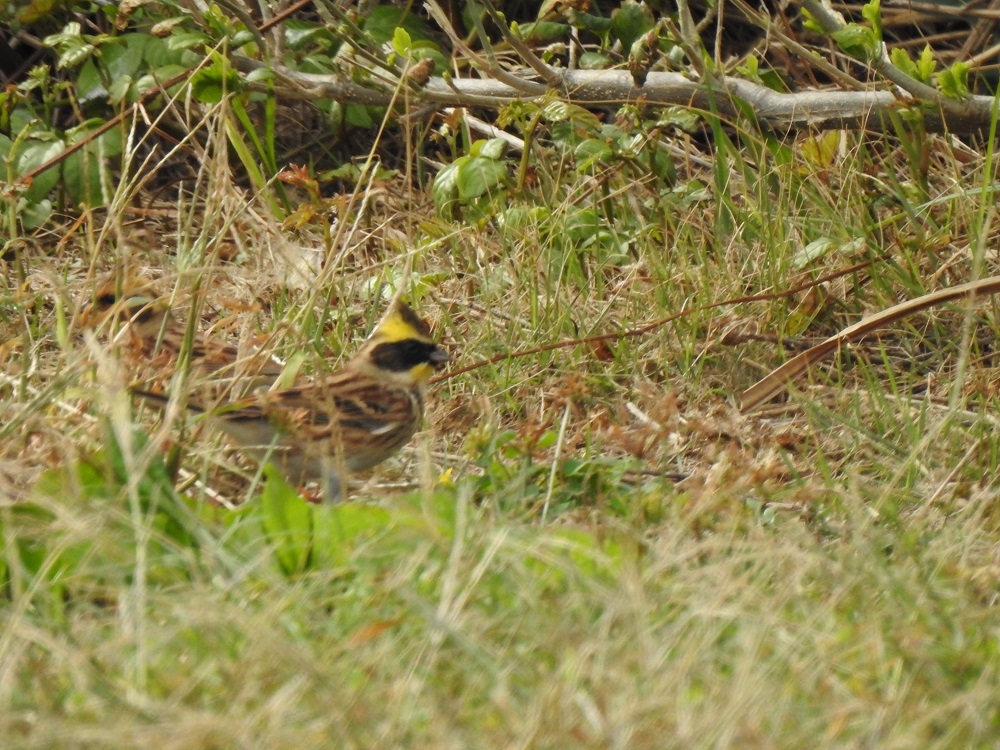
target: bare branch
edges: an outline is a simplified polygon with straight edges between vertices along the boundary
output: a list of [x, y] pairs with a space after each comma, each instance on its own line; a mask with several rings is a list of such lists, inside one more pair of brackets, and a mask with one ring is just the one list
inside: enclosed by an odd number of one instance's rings
[[[777, 92], [755, 83], [733, 77], [720, 77], [717, 88], [693, 81], [678, 73], [650, 71], [644, 86], [638, 87], [629, 73], [621, 70], [571, 71], [557, 69], [566, 101], [585, 106], [616, 106], [628, 103], [665, 106], [683, 106], [708, 111], [714, 108], [722, 116], [736, 120], [744, 111], [737, 103], [745, 104], [762, 123], [779, 130], [800, 128], [827, 129], [867, 127], [905, 111], [911, 116], [922, 116], [928, 131], [966, 133], [989, 129], [993, 97], [972, 96], [954, 109], [901, 100], [891, 91], [809, 91], [789, 94]], [[508, 71], [506, 77], [518, 80], [519, 86], [491, 79], [431, 77], [425, 86], [411, 96], [423, 105], [501, 107], [516, 101], [539, 99], [552, 89]], [[371, 105], [389, 106], [392, 101], [391, 89], [370, 88], [338, 76], [301, 73], [276, 64], [271, 66], [279, 93], [292, 98], [324, 98]], [[245, 74], [266, 67], [263, 63], [234, 54], [232, 63]], [[525, 84], [531, 86], [532, 94], [525, 93]]]

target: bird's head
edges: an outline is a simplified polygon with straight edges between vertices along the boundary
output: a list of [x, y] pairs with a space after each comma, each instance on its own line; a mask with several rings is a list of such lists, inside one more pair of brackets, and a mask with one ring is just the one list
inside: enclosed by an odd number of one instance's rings
[[408, 384], [422, 384], [427, 382], [435, 371], [451, 359], [447, 352], [435, 343], [429, 325], [423, 320], [404, 302], [397, 300], [382, 319], [369, 338], [359, 355], [370, 366], [397, 382]]

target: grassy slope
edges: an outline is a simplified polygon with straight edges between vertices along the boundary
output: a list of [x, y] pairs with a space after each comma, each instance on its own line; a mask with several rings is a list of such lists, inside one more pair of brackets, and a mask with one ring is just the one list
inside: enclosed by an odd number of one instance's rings
[[[504, 222], [482, 222], [473, 206], [447, 221], [398, 186], [370, 195], [362, 228], [336, 236], [344, 263], [296, 275], [324, 242], [320, 229], [281, 232], [261, 200], [249, 215], [217, 152], [207, 160], [195, 198], [166, 204], [168, 218], [143, 220], [152, 237], [93, 218], [56, 251], [40, 240], [19, 258], [26, 282], [5, 292], [2, 528], [9, 585], [0, 605], [0, 731], [5, 747], [818, 747], [988, 747], [998, 732], [998, 543], [992, 304], [933, 312], [816, 370], [788, 408], [742, 417], [729, 399], [783, 359], [779, 338], [820, 337], [901, 298], [962, 280], [993, 263], [992, 195], [965, 195], [992, 167], [933, 140], [927, 175], [913, 174], [905, 158], [882, 143], [847, 141], [832, 160], [812, 158], [802, 144], [748, 141], [739, 147], [718, 144], [706, 167], [682, 162], [671, 184], [623, 154], [587, 171], [553, 149], [537, 148], [527, 191], [503, 190]], [[129, 408], [122, 388], [129, 379], [104, 338], [82, 331], [77, 313], [101, 275], [132, 264], [187, 301], [200, 283], [200, 316], [233, 341], [273, 331], [267, 345], [313, 372], [331, 365], [381, 312], [371, 288], [398, 275], [413, 247], [414, 291], [462, 366], [502, 352], [640, 325], [684, 308], [782, 289], [870, 257], [871, 268], [828, 284], [824, 293], [712, 309], [605, 347], [580, 345], [493, 364], [437, 384], [427, 432], [412, 451], [375, 477], [408, 476], [418, 487], [402, 494], [374, 481], [355, 491], [356, 504], [310, 510], [273, 483], [264, 493], [206, 431], [183, 432], [188, 502], [170, 498], [156, 445], [181, 428]], [[237, 513], [210, 507], [208, 488], [248, 505]], [[151, 448], [130, 442], [134, 423], [152, 432]], [[802, 248], [825, 239], [825, 253], [805, 261]]]

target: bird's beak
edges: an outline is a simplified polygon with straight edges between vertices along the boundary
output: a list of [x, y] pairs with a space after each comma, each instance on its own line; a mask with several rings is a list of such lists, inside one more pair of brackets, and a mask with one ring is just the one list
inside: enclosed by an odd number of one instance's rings
[[432, 364], [437, 368], [439, 368], [451, 360], [451, 356], [444, 350], [440, 348], [435, 348], [430, 354], [429, 358]]

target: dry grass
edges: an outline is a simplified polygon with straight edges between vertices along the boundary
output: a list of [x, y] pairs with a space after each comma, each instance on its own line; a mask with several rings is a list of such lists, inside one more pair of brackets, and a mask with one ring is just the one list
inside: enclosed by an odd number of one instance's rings
[[[932, 312], [879, 342], [857, 347], [802, 386], [789, 404], [762, 416], [741, 416], [730, 398], [783, 359], [782, 345], [817, 339], [908, 294], [960, 281], [994, 264], [993, 192], [965, 193], [970, 185], [992, 184], [990, 162], [956, 162], [947, 143], [935, 140], [924, 185], [890, 146], [859, 139], [828, 165], [814, 165], [792, 141], [787, 164], [752, 163], [744, 150], [719, 148], [716, 172], [681, 163], [674, 185], [634, 173], [624, 161], [579, 174], [539, 147], [537, 192], [498, 201], [499, 220], [437, 217], [425, 196], [396, 179], [335, 198], [322, 220], [283, 228], [272, 197], [242, 187], [226, 146], [221, 109], [188, 126], [199, 169], [185, 183], [162, 180], [154, 164], [133, 167], [114, 194], [113, 209], [50, 226], [4, 263], [0, 492], [7, 586], [0, 649], [0, 731], [7, 747], [698, 747], [986, 747], [999, 729], [996, 592], [1000, 573], [993, 305]], [[425, 432], [402, 458], [378, 471], [344, 508], [311, 510], [318, 552], [294, 574], [277, 564], [282, 546], [255, 472], [208, 433], [132, 408], [125, 389], [137, 371], [123, 364], [106, 331], [82, 328], [80, 310], [103, 279], [140, 274], [201, 320], [204, 331], [238, 344], [260, 343], [308, 375], [336, 366], [382, 313], [382, 291], [404, 281], [461, 366], [502, 353], [640, 325], [679, 310], [790, 287], [866, 258], [872, 266], [826, 285], [825, 292], [699, 311], [639, 338], [565, 348], [490, 364], [436, 385]], [[162, 446], [181, 443], [187, 501], [173, 499], [157, 473]], [[802, 247], [827, 238], [823, 257], [802, 261]], [[247, 507], [236, 513], [214, 507], [219, 498]], [[136, 424], [152, 437], [146, 446], [133, 435]]]

